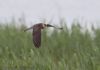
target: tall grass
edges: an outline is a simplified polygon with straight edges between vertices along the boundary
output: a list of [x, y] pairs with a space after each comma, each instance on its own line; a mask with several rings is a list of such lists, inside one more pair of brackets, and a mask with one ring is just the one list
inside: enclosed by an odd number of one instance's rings
[[18, 28], [14, 25], [11, 24], [7, 25], [0, 25], [0, 70], [100, 70], [100, 29], [98, 28], [93, 30], [94, 36], [91, 36], [91, 33], [87, 30], [84, 32], [81, 31], [81, 29], [80, 25], [77, 25], [73, 24], [70, 31], [67, 27], [68, 26], [64, 26], [64, 28], [62, 31], [58, 32], [58, 30], [54, 30], [51, 36], [47, 36], [48, 30], [43, 30], [42, 33], [42, 44], [40, 48], [35, 48], [32, 41], [32, 37], [31, 32], [26, 32], [22, 31], [27, 27], [24, 25], [22, 25], [22, 26]]

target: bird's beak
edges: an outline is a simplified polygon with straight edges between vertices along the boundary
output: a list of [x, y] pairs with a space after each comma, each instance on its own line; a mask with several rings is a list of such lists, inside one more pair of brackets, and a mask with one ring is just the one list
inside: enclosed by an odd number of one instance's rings
[[58, 28], [52, 25], [48, 24], [45, 26], [49, 27], [53, 27], [57, 29], [64, 29], [62, 28]]
[[26, 29], [25, 28], [24, 32], [33, 28], [34, 27], [31, 27]]

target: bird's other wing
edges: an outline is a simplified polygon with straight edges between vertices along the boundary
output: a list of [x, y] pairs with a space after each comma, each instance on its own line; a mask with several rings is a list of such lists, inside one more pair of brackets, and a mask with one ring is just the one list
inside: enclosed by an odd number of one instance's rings
[[41, 29], [33, 29], [33, 42], [35, 47], [38, 48], [41, 46]]

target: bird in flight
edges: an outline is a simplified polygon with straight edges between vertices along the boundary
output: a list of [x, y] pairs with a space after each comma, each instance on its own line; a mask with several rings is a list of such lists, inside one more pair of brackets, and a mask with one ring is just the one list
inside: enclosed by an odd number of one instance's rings
[[43, 29], [47, 27], [53, 27], [57, 29], [61, 29], [63, 28], [58, 28], [54, 26], [49, 24], [39, 23], [37, 24], [36, 24], [31, 27], [24, 30], [25, 31], [32, 29], [33, 29], [33, 34], [32, 32], [34, 46], [37, 48], [39, 48], [41, 45], [41, 29]]

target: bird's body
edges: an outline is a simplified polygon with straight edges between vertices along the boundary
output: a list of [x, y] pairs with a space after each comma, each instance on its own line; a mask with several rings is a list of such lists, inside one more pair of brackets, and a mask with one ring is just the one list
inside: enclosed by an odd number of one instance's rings
[[[41, 46], [41, 29], [44, 29], [45, 27], [54, 27], [54, 26], [51, 25], [49, 24], [39, 23], [32, 26], [32, 27], [28, 28], [25, 31], [29, 30], [29, 29], [33, 29], [32, 37], [33, 36], [33, 42], [35, 47], [39, 48]], [[59, 29], [62, 29], [62, 28], [59, 28]], [[57, 28], [55, 27], [55, 28]]]
[[33, 34], [32, 32], [33, 38], [33, 42], [35, 46], [35, 47], [39, 48], [41, 45], [41, 29], [42, 29], [46, 28], [42, 25], [45, 25], [42, 23], [40, 23], [33, 26]]

